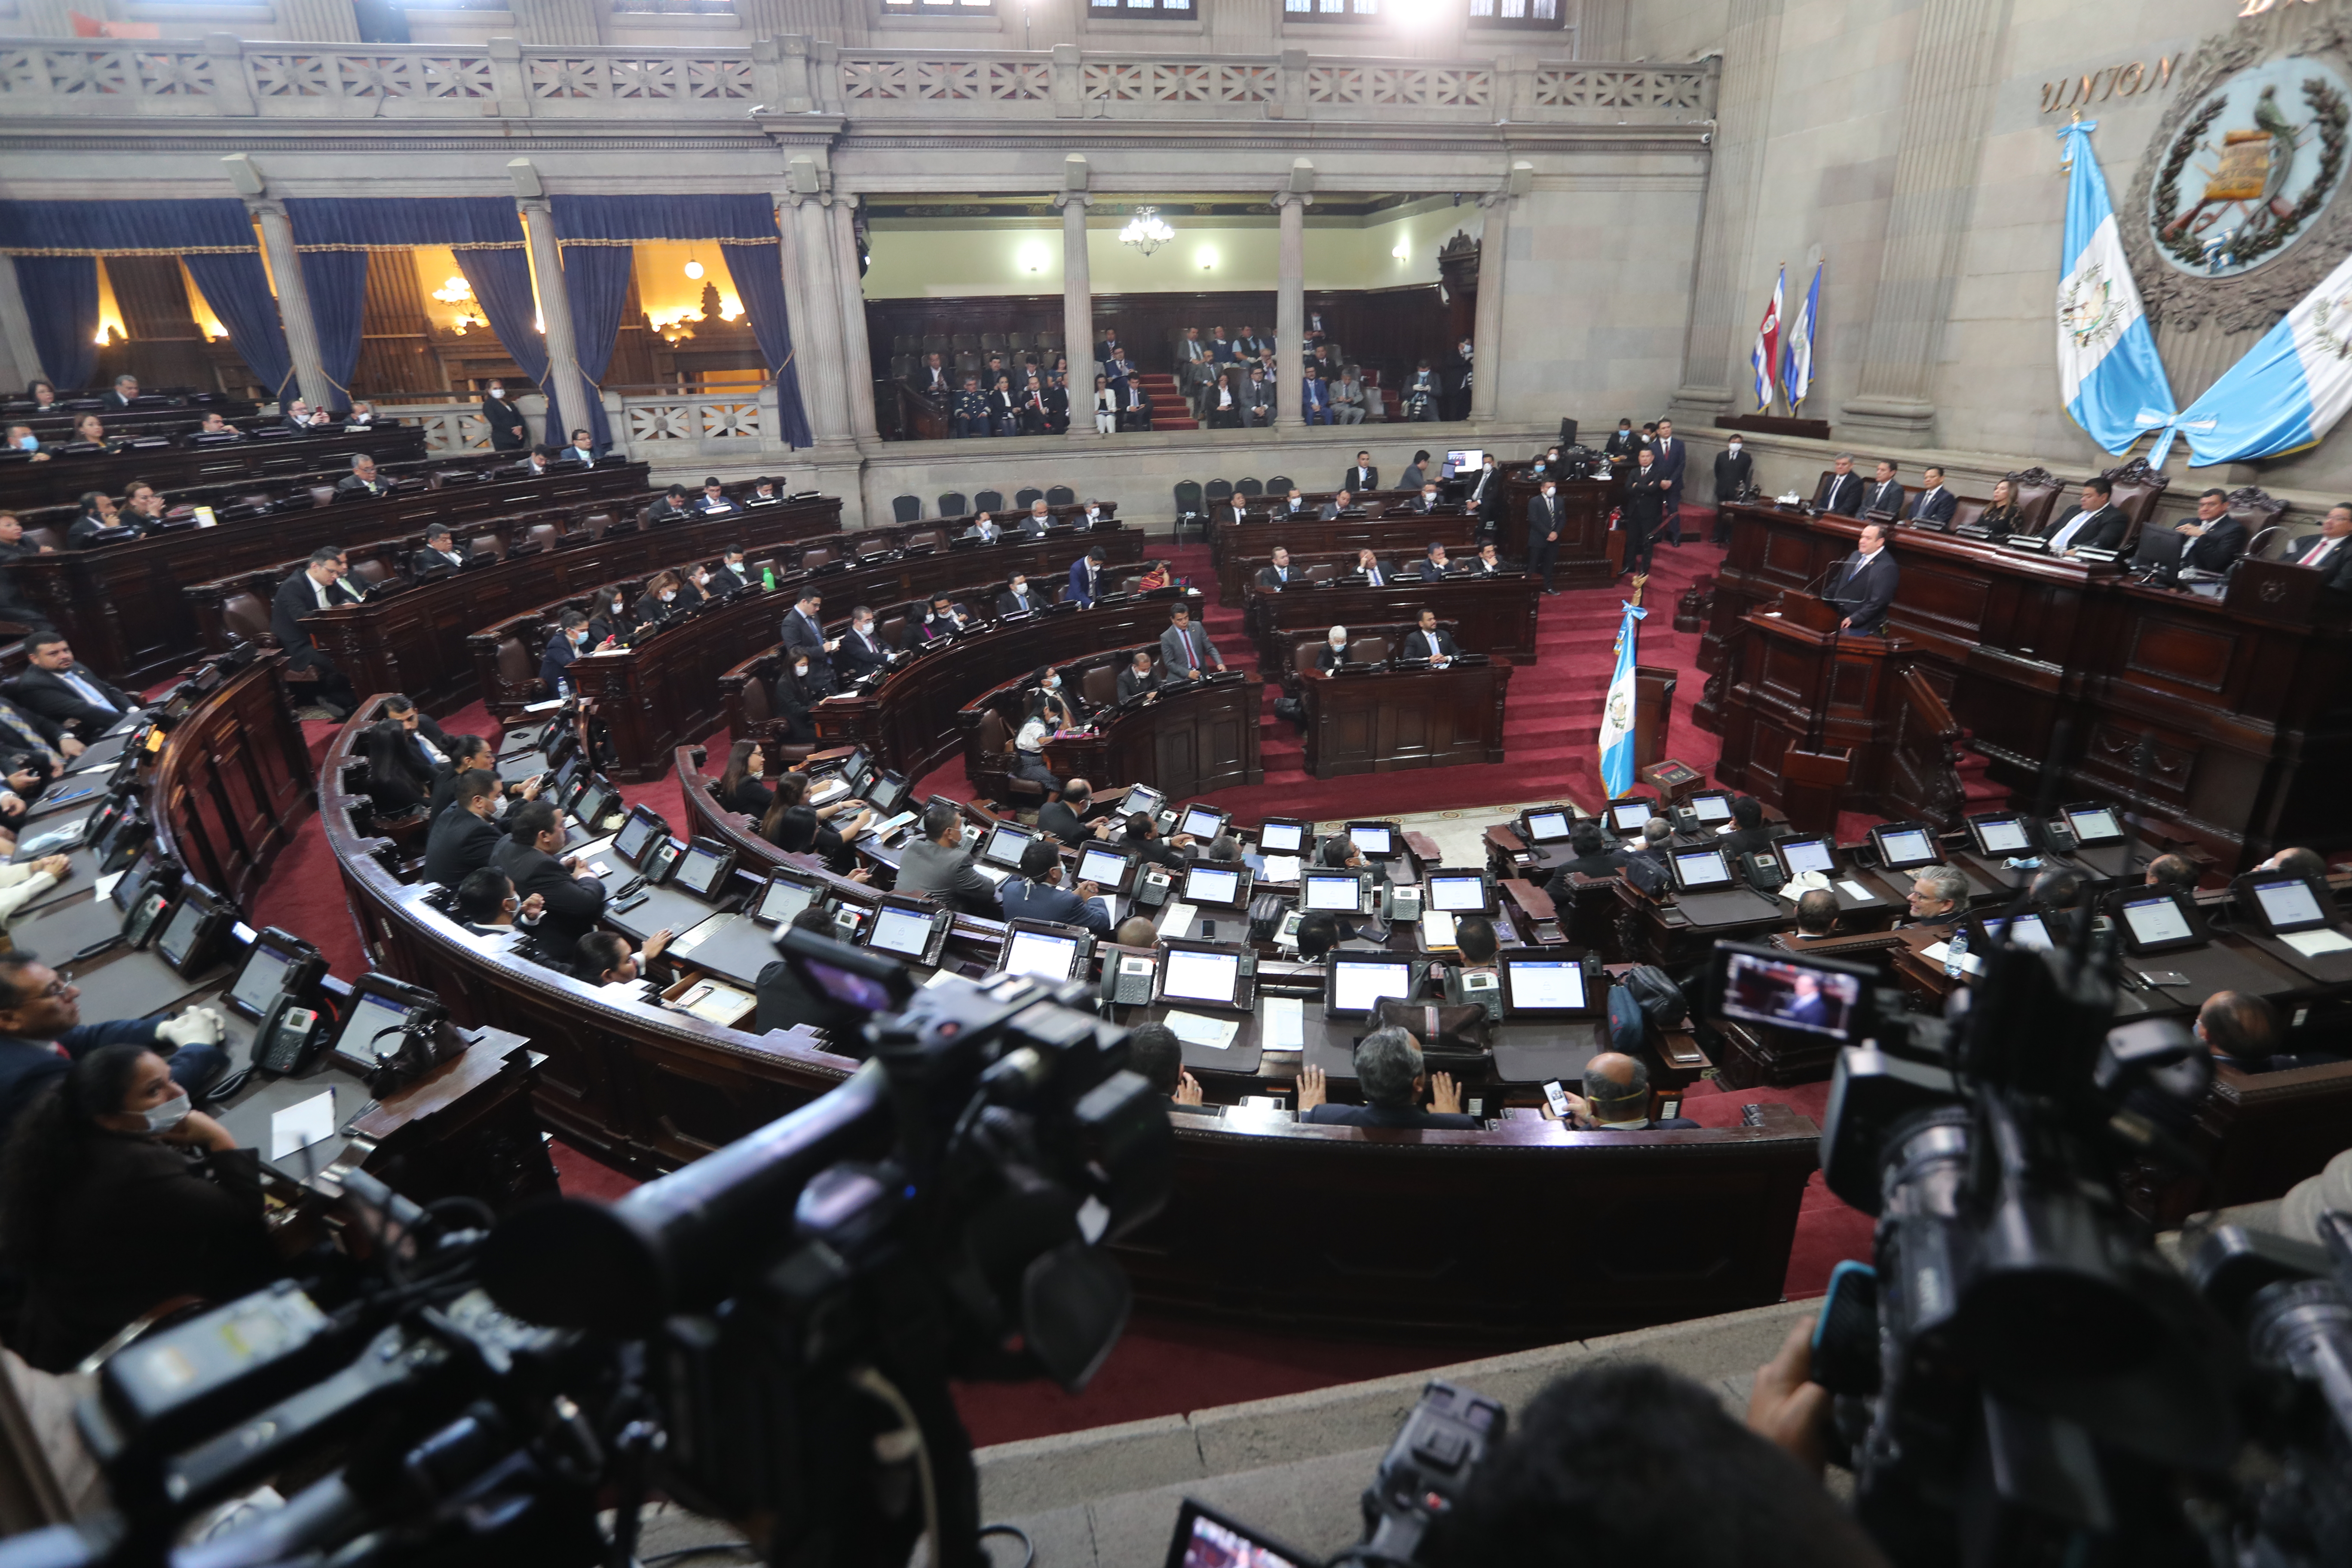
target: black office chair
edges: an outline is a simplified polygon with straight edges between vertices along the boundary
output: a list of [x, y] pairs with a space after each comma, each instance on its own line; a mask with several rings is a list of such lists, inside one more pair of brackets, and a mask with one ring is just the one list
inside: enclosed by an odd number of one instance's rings
[[1025, 510], [1035, 501], [1045, 498], [1045, 492], [1036, 487], [1031, 486], [1022, 488], [1016, 492], [1014, 503], [1016, 510]]
[[1076, 500], [1075, 492], [1069, 486], [1056, 485], [1046, 489], [1045, 497], [1050, 506], [1061, 506], [1074, 504]]
[[1206, 486], [1204, 491], [1205, 500], [1211, 508], [1230, 500], [1234, 491], [1234, 485], [1221, 479], [1210, 481]]
[[1294, 489], [1295, 482], [1290, 477], [1278, 475], [1269, 479], [1265, 483], [1265, 492], [1279, 497], [1286, 495], [1289, 489]]
[[1265, 492], [1265, 486], [1258, 480], [1253, 478], [1245, 478], [1235, 482], [1233, 489], [1239, 493], [1255, 500], [1261, 498]]
[[1171, 532], [1171, 541], [1181, 542], [1183, 530], [1188, 520], [1201, 531], [1204, 543], [1208, 534], [1207, 513], [1202, 487], [1198, 481], [1179, 481], [1173, 488], [1177, 519]]
[[938, 516], [944, 518], [954, 518], [968, 515], [971, 510], [965, 496], [960, 492], [943, 492], [938, 498]]
[[903, 494], [894, 498], [892, 503], [894, 521], [898, 523], [908, 523], [921, 520], [921, 503], [919, 496]]
[[1005, 510], [1003, 498], [1001, 492], [992, 489], [976, 492], [972, 499], [974, 510], [995, 513]]

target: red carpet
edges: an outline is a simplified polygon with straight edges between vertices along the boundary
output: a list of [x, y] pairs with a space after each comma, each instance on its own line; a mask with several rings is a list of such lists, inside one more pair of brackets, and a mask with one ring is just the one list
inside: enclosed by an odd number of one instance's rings
[[[1248, 821], [1270, 811], [1319, 817], [1405, 813], [1564, 796], [1591, 810], [1601, 802], [1594, 740], [1624, 585], [1567, 594], [1541, 601], [1538, 663], [1515, 671], [1507, 722], [1507, 761], [1503, 764], [1374, 775], [1323, 784], [1307, 777], [1295, 729], [1271, 717], [1276, 687], [1267, 688], [1264, 738], [1266, 784], [1213, 797]], [[1074, 1399], [1043, 1384], [961, 1388], [958, 1402], [975, 1441], [985, 1444], [1075, 1430], [1439, 1366], [1486, 1349], [1439, 1342], [1387, 1343], [1254, 1331], [1139, 1315], [1087, 1393]], [[367, 967], [319, 821], [307, 821], [256, 898], [255, 920], [295, 931], [320, 945], [338, 975], [353, 978]], [[1691, 726], [1688, 716], [1704, 682], [1696, 662], [1698, 637], [1672, 631], [1675, 602], [1696, 577], [1715, 568], [1721, 552], [1703, 544], [1658, 550], [1638, 644], [1642, 663], [1682, 670], [1668, 731], [1668, 753], [1706, 770], [1718, 755], [1716, 738]], [[1827, 1194], [1816, 1172], [1801, 1211], [1784, 1289], [1792, 1299], [1820, 1295], [1836, 1260], [1871, 1255], [1871, 1222]], [[1703, 1083], [1686, 1099], [1685, 1113], [1708, 1126], [1736, 1126], [1746, 1103], [1783, 1103], [1818, 1120], [1828, 1087], [1723, 1091]], [[565, 1192], [615, 1199], [635, 1184], [558, 1142], [551, 1148]], [[1206, 623], [1229, 664], [1255, 665], [1235, 610], [1209, 605]], [[622, 792], [628, 802], [650, 804], [676, 826], [685, 821], [676, 774]], [[971, 796], [961, 760], [920, 781], [918, 793]], [[478, 704], [441, 720], [449, 732], [491, 732], [486, 710]], [[1177, 550], [1178, 569], [1197, 583], [1210, 578], [1204, 546]], [[304, 726], [315, 756], [322, 756], [333, 726]], [[725, 734], [709, 738], [713, 771], [724, 759]], [[1840, 825], [1850, 840], [1874, 818], [1855, 817]]]

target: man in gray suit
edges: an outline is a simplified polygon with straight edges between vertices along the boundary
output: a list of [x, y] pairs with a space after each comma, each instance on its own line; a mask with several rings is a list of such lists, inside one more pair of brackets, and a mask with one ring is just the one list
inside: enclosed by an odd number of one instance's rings
[[958, 912], [995, 920], [1004, 919], [996, 889], [974, 868], [970, 854], [962, 848], [962, 817], [952, 804], [937, 801], [927, 807], [921, 820], [922, 838], [904, 850], [895, 890], [927, 897]]
[[1207, 673], [1224, 668], [1222, 658], [1201, 626], [1192, 622], [1187, 605], [1181, 602], [1171, 607], [1170, 626], [1162, 633], [1160, 640], [1161, 664], [1168, 683], [1203, 679]]

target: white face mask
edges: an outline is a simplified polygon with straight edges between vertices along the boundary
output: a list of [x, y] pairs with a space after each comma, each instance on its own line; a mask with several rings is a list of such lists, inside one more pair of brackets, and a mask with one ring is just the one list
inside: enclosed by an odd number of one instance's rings
[[1542, 492], [1544, 497], [1548, 500], [1553, 498], [1556, 494], [1556, 488], [1547, 484]]
[[1727, 443], [1727, 449], [1731, 454], [1736, 456], [1741, 450], [1741, 443], [1736, 440]]
[[1347, 644], [1343, 637], [1333, 637], [1328, 639], [1330, 647], [1336, 648], [1343, 648]]
[[1011, 592], [1017, 596], [1025, 596], [1028, 589], [1025, 582], [1015, 581], [1011, 585]]
[[794, 673], [796, 677], [805, 677], [808, 671], [809, 667], [805, 661], [796, 663], [794, 667]]
[[1434, 489], [1427, 489], [1423, 492], [1423, 500], [1433, 503], [1437, 500], [1438, 492]]
[[612, 605], [613, 611], [616, 616], [624, 612], [624, 601], [616, 597]]
[[861, 622], [856, 624], [856, 629], [861, 636], [870, 634], [872, 627], [872, 622]]
[[1098, 508], [1089, 505], [1086, 512], [1090, 521], [1098, 517]]
[[1058, 689], [1060, 682], [1057, 677], [1049, 677], [1044, 683], [1044, 689], [1049, 692]]
[[666, 590], [659, 595], [660, 602], [666, 604], [672, 602], [676, 596], [675, 590]]
[[147, 1131], [152, 1134], [162, 1134], [184, 1124], [192, 1109], [192, 1101], [183, 1091], [146, 1110], [143, 1113]]

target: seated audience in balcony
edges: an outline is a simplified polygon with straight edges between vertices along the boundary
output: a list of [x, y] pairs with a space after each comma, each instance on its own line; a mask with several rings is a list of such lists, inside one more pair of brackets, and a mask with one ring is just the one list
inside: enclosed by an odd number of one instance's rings
[[[1407, 1029], [1392, 1026], [1376, 1029], [1358, 1042], [1354, 1054], [1359, 1087], [1366, 1103], [1359, 1107], [1328, 1102], [1325, 1073], [1310, 1062], [1302, 1067], [1297, 1084], [1298, 1115], [1304, 1122], [1375, 1127], [1478, 1130], [1479, 1120], [1462, 1114], [1460, 1087], [1449, 1074], [1426, 1075], [1420, 1044]], [[1425, 1096], [1433, 1109], [1421, 1109]]]
[[1207, 426], [1211, 428], [1238, 428], [1243, 426], [1243, 389], [1233, 371], [1228, 369], [1218, 375], [1210, 392], [1203, 395]]
[[554, 450], [543, 442], [534, 446], [520, 464], [517, 465], [515, 472], [530, 478], [543, 477], [551, 472], [555, 458]]
[[488, 383], [483, 394], [481, 411], [488, 428], [493, 449], [499, 451], [517, 451], [522, 449], [528, 440], [528, 429], [524, 416], [508, 398], [502, 382], [494, 378]]
[[592, 468], [596, 462], [591, 432], [586, 429], [575, 429], [571, 432], [570, 442], [561, 455], [561, 461]]
[[968, 374], [962, 379], [961, 390], [954, 396], [950, 419], [950, 437], [972, 437], [991, 435], [987, 395], [981, 388], [977, 375]]
[[1026, 374], [1019, 391], [1019, 405], [1016, 416], [1019, 432], [1024, 435], [1042, 435], [1047, 433], [1048, 415], [1045, 400], [1045, 387], [1039, 374], [1034, 370]]
[[1439, 379], [1425, 358], [1418, 361], [1416, 369], [1402, 390], [1406, 420], [1412, 422], [1437, 422], [1442, 416], [1443, 390]]
[[23, 1301], [8, 1342], [29, 1363], [45, 1371], [64, 1372], [155, 1307], [183, 1296], [223, 1303], [261, 1288], [285, 1273], [263, 1214], [257, 1158], [194, 1104], [163, 1057], [146, 1045], [122, 1041], [90, 1049], [45, 1085], [10, 1139], [0, 1191], [0, 1264], [23, 1283]]
[[50, 461], [50, 454], [42, 450], [40, 443], [30, 426], [19, 424], [7, 426], [6, 448], [9, 452], [25, 454], [27, 461]]
[[1107, 436], [1116, 431], [1118, 415], [1118, 404], [1116, 393], [1111, 390], [1107, 377], [1097, 374], [1094, 379], [1092, 407], [1095, 427], [1098, 434]]
[[98, 535], [121, 524], [112, 498], [100, 491], [88, 491], [79, 498], [79, 513], [68, 530], [67, 538], [68, 549], [86, 549], [96, 543]]
[[1332, 424], [1328, 387], [1319, 367], [1310, 364], [1305, 368], [1302, 388], [1302, 407], [1304, 423], [1310, 426]]
[[1212, 380], [1215, 357], [1211, 344], [1202, 342], [1198, 326], [1188, 326], [1176, 345], [1174, 362], [1179, 391], [1192, 407], [1197, 418], [1201, 397]]
[[1377, 401], [1363, 381], [1360, 366], [1351, 363], [1345, 367], [1339, 377], [1328, 383], [1331, 422], [1336, 425], [1358, 425], [1377, 414]]
[[1067, 434], [1072, 418], [1071, 395], [1066, 372], [1056, 369], [1049, 374], [1045, 391], [1047, 433], [1056, 435]]
[[952, 374], [940, 353], [932, 352], [926, 355], [924, 364], [918, 370], [916, 379], [919, 388], [927, 398], [936, 404], [943, 406], [950, 402], [953, 392]]
[[997, 437], [1009, 437], [1020, 434], [1020, 396], [1013, 389], [1008, 374], [998, 374], [992, 382], [988, 400], [988, 409], [992, 432]]
[[1244, 389], [1243, 421], [1245, 427], [1261, 428], [1272, 424], [1276, 389], [1262, 367], [1253, 365], [1250, 371], [1248, 385]]
[[1153, 426], [1151, 408], [1146, 390], [1139, 378], [1128, 382], [1124, 405], [1121, 411], [1121, 429], [1149, 432]]

